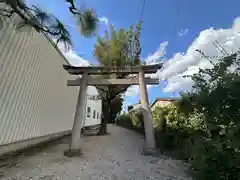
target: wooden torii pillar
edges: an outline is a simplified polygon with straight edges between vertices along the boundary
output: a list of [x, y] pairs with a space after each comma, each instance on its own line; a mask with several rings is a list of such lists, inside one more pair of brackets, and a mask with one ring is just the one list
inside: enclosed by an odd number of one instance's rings
[[[156, 73], [158, 69], [162, 68], [162, 64], [156, 64], [154, 65], [132, 66], [110, 68], [102, 66], [80, 67], [76, 67], [67, 65], [63, 65], [63, 68], [68, 71], [69, 74], [74, 75], [82, 75], [82, 77], [75, 80], [68, 80], [67, 85], [70, 86], [80, 86], [75, 115], [74, 120], [72, 131], [72, 136], [70, 144], [69, 149], [64, 152], [64, 155], [69, 157], [78, 156], [82, 154], [81, 149], [81, 144], [80, 140], [82, 123], [83, 123], [85, 116], [86, 107], [87, 85], [102, 85], [100, 86], [108, 85], [139, 85], [140, 89], [140, 95], [141, 103], [143, 111], [145, 134], [146, 135], [145, 142], [144, 153], [150, 153], [155, 152], [155, 147], [156, 149], [154, 134], [152, 118], [148, 97], [146, 84], [159, 84], [159, 80], [155, 78], [145, 78], [145, 74], [149, 74]], [[110, 79], [104, 79], [94, 78], [89, 75], [100, 75], [102, 74], [138, 74], [138, 78], [128, 79], [116, 79], [112, 78]]]

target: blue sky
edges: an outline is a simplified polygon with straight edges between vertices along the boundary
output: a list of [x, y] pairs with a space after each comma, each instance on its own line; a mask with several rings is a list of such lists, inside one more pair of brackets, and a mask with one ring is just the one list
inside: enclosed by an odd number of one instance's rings
[[[232, 50], [238, 46], [238, 40], [234, 39], [230, 42], [228, 38], [233, 36], [238, 38], [238, 35], [233, 35], [232, 26], [235, 18], [240, 15], [239, 6], [240, 8], [240, 0], [204, 0], [200, 1], [182, 0], [150, 0], [146, 2], [143, 18], [143, 26], [141, 38], [142, 53], [141, 58], [146, 59], [154, 55], [154, 53], [159, 52], [160, 45], [165, 42], [165, 48], [160, 49], [161, 53], [154, 60], [155, 62], [161, 60], [167, 63], [163, 71], [156, 76], [163, 80], [158, 86], [148, 88], [150, 103], [157, 97], [165, 97], [174, 96], [185, 87], [190, 87], [190, 81], [179, 79], [181, 74], [185, 73], [195, 72], [196, 67], [208, 67], [207, 62], [197, 57], [193, 52], [193, 48], [201, 48], [210, 55], [219, 55], [219, 53], [213, 45], [213, 41], [218, 40], [226, 49]], [[136, 24], [139, 19], [143, 0], [79, 0], [75, 3], [80, 7], [85, 6], [95, 9], [99, 17], [104, 17], [117, 28], [127, 28], [131, 24]], [[67, 8], [68, 6], [64, 0], [27, 0], [27, 4], [36, 4], [55, 15], [67, 25], [72, 36], [73, 44], [73, 52], [93, 65], [97, 63], [93, 54], [93, 48], [96, 38], [87, 39], [81, 36], [73, 19]], [[126, 98], [126, 104], [136, 103], [139, 99], [139, 94], [135, 86], [132, 92]], [[99, 27], [99, 35], [103, 34], [105, 28], [107, 28], [107, 24], [102, 22]]]

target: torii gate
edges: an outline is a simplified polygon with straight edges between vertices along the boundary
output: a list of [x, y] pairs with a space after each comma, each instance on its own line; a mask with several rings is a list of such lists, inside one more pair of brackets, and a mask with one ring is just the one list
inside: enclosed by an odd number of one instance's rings
[[[156, 145], [155, 142], [153, 126], [151, 111], [148, 98], [147, 89], [146, 84], [158, 84], [159, 80], [156, 78], [145, 78], [145, 74], [149, 74], [156, 73], [162, 66], [162, 64], [155, 64], [153, 65], [140, 65], [136, 66], [114, 67], [97, 66], [83, 67], [78, 67], [67, 65], [63, 65], [63, 68], [71, 75], [82, 75], [82, 77], [75, 80], [68, 80], [67, 85], [70, 86], [80, 86], [75, 115], [72, 131], [72, 136], [70, 144], [69, 149], [64, 152], [64, 155], [70, 157], [82, 155], [80, 138], [81, 134], [81, 129], [85, 116], [86, 107], [87, 86], [90, 85], [126, 85], [139, 85], [140, 89], [140, 99], [142, 107], [143, 113], [145, 133], [146, 137], [145, 142], [144, 152], [148, 153], [155, 152]], [[138, 74], [138, 78], [128, 79], [118, 79], [114, 78], [108, 79], [103, 79], [95, 78], [89, 75], [101, 75], [104, 74]]]

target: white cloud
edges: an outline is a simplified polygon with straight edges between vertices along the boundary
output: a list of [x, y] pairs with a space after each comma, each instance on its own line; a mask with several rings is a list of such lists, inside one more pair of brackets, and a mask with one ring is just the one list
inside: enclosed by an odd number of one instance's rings
[[240, 30], [240, 17], [238, 17], [234, 20], [233, 27], [234, 30], [239, 32]]
[[[140, 91], [139, 85], [133, 85], [129, 87], [125, 93], [125, 97], [131, 97], [139, 95]], [[147, 89], [148, 89], [154, 85], [147, 85]]]
[[165, 42], [161, 43], [157, 51], [151, 55], [148, 56], [145, 61], [146, 61], [147, 64], [153, 64], [157, 63], [160, 59], [161, 58], [166, 54], [166, 48], [168, 44], [168, 43], [167, 41], [163, 41]]
[[[151, 55], [148, 56], [145, 60], [146, 64], [154, 64], [159, 63], [166, 53], [166, 48], [168, 44], [168, 42], [167, 41], [163, 41], [165, 42], [161, 43], [159, 47], [156, 52], [155, 52]], [[126, 90], [125, 96], [129, 97], [132, 96], [137, 96], [139, 93], [139, 86], [137, 85], [132, 85], [134, 86], [130, 86], [127, 91]], [[151, 74], [149, 75], [149, 74], [144, 76], [149, 77], [151, 77], [156, 78], [156, 74]], [[149, 88], [153, 86], [154, 85], [147, 85], [147, 88]]]
[[90, 65], [88, 61], [80, 57], [78, 54], [82, 54], [82, 52], [78, 53], [71, 48], [70, 47], [67, 51], [63, 43], [59, 43], [58, 46], [58, 47], [63, 54], [66, 58], [71, 64], [71, 65], [76, 66], [88, 66]]
[[103, 16], [99, 18], [99, 21], [102, 22], [107, 25], [109, 24], [108, 18]]
[[178, 36], [182, 37], [180, 36], [184, 36], [188, 33], [188, 29], [185, 29], [181, 30], [178, 34]]
[[65, 53], [63, 53], [68, 60], [70, 61], [71, 65], [76, 66], [88, 66], [89, 64], [90, 63], [86, 60], [77, 55], [77, 53], [75, 51], [71, 50]]
[[133, 96], [137, 96], [139, 93], [139, 86], [137, 85], [133, 85], [129, 87], [125, 93], [125, 96], [129, 97]]
[[164, 89], [164, 91], [169, 92], [177, 92], [183, 90], [188, 89], [192, 87], [192, 83], [191, 79], [187, 78], [183, 78], [184, 75], [190, 75], [194, 73], [198, 72], [199, 68], [203, 68], [203, 69], [212, 67], [211, 63], [206, 59], [202, 57], [200, 53], [196, 52], [196, 48], [200, 50], [207, 56], [223, 56], [220, 50], [216, 48], [214, 44], [216, 41], [220, 43], [223, 48], [229, 53], [236, 52], [240, 47], [240, 20], [238, 17], [234, 23], [233, 27], [228, 29], [216, 29], [212, 28], [204, 30], [198, 36], [189, 47], [186, 53], [177, 53], [171, 58], [165, 62], [162, 69], [155, 74], [162, 80], [166, 80], [167, 84]]

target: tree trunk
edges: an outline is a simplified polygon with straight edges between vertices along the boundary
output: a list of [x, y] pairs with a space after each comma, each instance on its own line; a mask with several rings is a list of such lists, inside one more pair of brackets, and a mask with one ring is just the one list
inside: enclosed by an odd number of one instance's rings
[[204, 116], [203, 117], [204, 123], [208, 137], [211, 138], [212, 136], [210, 129], [208, 125], [208, 120], [209, 118], [208, 113], [204, 113]]
[[103, 117], [101, 117], [101, 126], [99, 132], [98, 131], [97, 135], [101, 136], [109, 134], [107, 131], [107, 128], [108, 120], [111, 116], [111, 110], [112, 112], [111, 107], [111, 99], [109, 100], [108, 98], [108, 106], [106, 107], [104, 107], [104, 103], [102, 101], [102, 107], [103, 111], [102, 109], [103, 113], [102, 113], [103, 115], [105, 111], [106, 112], [104, 109], [105, 108], [109, 109], [108, 110]]
[[108, 134], [107, 129], [107, 125], [108, 121], [107, 118], [102, 118], [101, 122], [101, 126], [98, 133], [97, 134], [97, 135], [102, 136]]
[[112, 103], [111, 102], [111, 98], [108, 102], [108, 121], [112, 121], [112, 108], [111, 107]]

